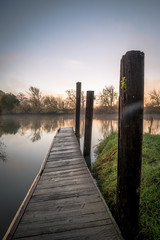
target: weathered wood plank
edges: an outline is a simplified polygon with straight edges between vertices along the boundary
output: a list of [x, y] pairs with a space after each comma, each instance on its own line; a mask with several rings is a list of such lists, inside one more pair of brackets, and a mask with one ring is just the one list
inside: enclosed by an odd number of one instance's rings
[[66, 180], [62, 180], [62, 179], [59, 181], [53, 179], [41, 180], [40, 179], [40, 183], [37, 187], [37, 189], [40, 189], [47, 188], [47, 186], [52, 188], [63, 187], [70, 186], [71, 184], [71, 186], [75, 185], [76, 186], [81, 184], [85, 184], [87, 180], [88, 183], [92, 183], [92, 180], [91, 179], [87, 177], [88, 178], [84, 177], [86, 178], [73, 179], [73, 178], [68, 180], [64, 179]]
[[61, 160], [65, 159], [76, 158], [80, 156], [78, 152], [74, 152], [73, 154], [72, 152], [72, 155], [68, 153], [67, 154], [63, 153], [59, 154], [51, 154], [49, 155], [49, 159], [50, 161], [58, 159], [58, 160], [61, 159]]
[[65, 146], [63, 145], [62, 147], [62, 144], [60, 144], [55, 146], [51, 149], [51, 153], [54, 152], [60, 152], [58, 151], [63, 152], [69, 151], [69, 152], [73, 150], [77, 150], [77, 145], [72, 145], [74, 146], [69, 145]]
[[33, 195], [32, 200], [35, 201], [46, 201], [50, 200], [63, 199], [77, 197], [77, 198], [81, 196], [90, 196], [95, 194], [95, 190], [93, 189], [94, 190], [84, 189], [79, 189], [78, 191], [76, 190], [72, 191], [67, 194], [67, 190], [66, 192], [60, 192], [56, 194], [49, 194], [49, 193], [45, 195], [44, 193], [43, 196], [39, 195]]
[[[15, 237], [19, 238], [32, 235], [47, 234], [58, 233], [60, 232], [71, 231], [75, 229], [80, 229], [90, 227], [94, 228], [94, 227], [106, 225], [106, 228], [111, 226], [107, 224], [111, 224], [111, 219], [105, 219], [95, 220], [88, 222], [83, 218], [79, 218], [79, 220], [84, 220], [84, 222], [79, 221], [75, 221], [75, 223], [74, 224], [73, 218], [71, 219], [67, 219], [67, 221], [66, 221], [62, 219], [60, 223], [54, 222], [47, 222], [45, 221], [41, 222], [37, 222], [29, 224], [21, 224], [21, 227], [20, 225], [19, 230], [15, 236]], [[53, 225], [54, 223], [54, 227]]]
[[71, 159], [65, 159], [62, 161], [63, 160], [51, 161], [51, 162], [49, 161], [47, 162], [45, 168], [55, 167], [59, 167], [59, 168], [63, 166], [71, 165], [75, 165], [74, 167], [77, 165], [75, 164], [81, 163], [85, 164], [84, 163], [82, 160], [82, 158], [73, 158]]
[[[29, 219], [32, 220], [36, 218], [37, 220], [43, 218], [52, 220], [53, 216], [55, 217], [53, 218], [59, 217], [74, 216], [83, 215], [81, 216], [88, 214], [93, 214], [93, 215], [100, 212], [104, 212], [104, 206], [102, 205], [100, 200], [98, 199], [97, 201], [93, 202], [78, 202], [80, 203], [73, 202], [69, 202], [65, 204], [65, 201], [61, 201], [59, 204], [57, 200], [57, 204], [51, 205], [51, 201], [47, 201], [46, 203], [38, 203], [36, 208], [32, 208], [35, 206], [35, 203], [28, 207], [22, 220], [22, 222], [28, 221]], [[108, 218], [109, 215], [108, 214], [107, 216], [105, 212], [105, 217]]]
[[46, 240], [51, 239], [57, 240], [70, 239], [86, 239], [99, 240], [103, 239], [117, 240], [122, 239], [107, 208], [104, 203], [100, 194], [89, 172], [81, 152], [72, 128], [67, 128], [63, 129], [60, 129], [55, 138], [46, 162], [45, 167], [40, 174], [40, 178], [22, 218], [16, 231], [14, 234], [13, 239], [24, 239], [28, 240], [35, 239], [42, 239]]
[[75, 147], [76, 148], [69, 149], [65, 149], [61, 148], [57, 149], [56, 147], [56, 150], [54, 149], [53, 148], [50, 153], [51, 155], [55, 155], [59, 154], [57, 155], [66, 154], [78, 153], [80, 155], [81, 154], [80, 150]]
[[[54, 173], [55, 172], [51, 172], [45, 173], [43, 171], [43, 175], [41, 179], [41, 180], [45, 180], [50, 181], [50, 180], [55, 181], [59, 182], [58, 181], [72, 180], [70, 179], [74, 180], [76, 176], [77, 177], [80, 179], [85, 178], [89, 179], [88, 178], [88, 174], [86, 173], [81, 172], [83, 171], [78, 171], [74, 172], [71, 174], [64, 173], [63, 175], [61, 171], [61, 174], [55, 174]], [[55, 175], [53, 177], [53, 173]]]
[[43, 175], [42, 177], [50, 178], [48, 177], [56, 178], [61, 177], [59, 178], [72, 177], [76, 176], [78, 178], [79, 176], [88, 175], [88, 173], [86, 167], [84, 167], [80, 169], [79, 168], [70, 170], [56, 171], [48, 172], [44, 172], [43, 170]]
[[[58, 167], [51, 167], [49, 168], [45, 168], [44, 172], [46, 173], [47, 172], [51, 172], [55, 171], [59, 169]], [[64, 166], [63, 165], [62, 170], [68, 170], [72, 169], [75, 165], [69, 165], [68, 166]], [[78, 163], [76, 166], [77, 169], [80, 168], [84, 167], [84, 164], [82, 163]]]
[[[114, 233], [109, 231], [109, 228], [106, 228], [106, 225], [102, 226], [94, 227], [94, 231], [92, 227], [90, 228], [74, 229], [76, 230], [62, 232], [58, 233], [51, 234], [47, 234], [41, 235], [43, 234], [37, 235], [31, 236], [30, 235], [29, 240], [46, 240], [50, 239], [59, 240], [86, 240], [84, 239], [91, 240], [119, 240], [119, 237]], [[28, 237], [24, 237], [23, 240], [28, 240]], [[13, 239], [17, 239], [19, 238], [15, 238]]]
[[47, 195], [48, 196], [54, 196], [58, 195], [56, 196], [62, 195], [63, 197], [63, 195], [67, 197], [67, 193], [69, 196], [71, 193], [75, 193], [79, 194], [79, 192], [84, 191], [91, 191], [93, 190], [94, 192], [94, 186], [89, 183], [85, 183], [87, 184], [72, 185], [68, 186], [51, 187], [46, 186], [46, 188], [44, 189], [36, 189], [33, 194], [33, 196], [38, 196], [38, 195], [42, 196], [42, 197]]
[[[33, 199], [30, 200], [30, 205], [29, 203], [27, 210], [26, 208], [26, 212], [31, 210], [32, 211], [34, 210], [36, 211], [40, 208], [41, 210], [43, 206], [43, 211], [44, 211], [53, 207], [53, 205], [56, 206], [66, 207], [71, 205], [86, 204], [87, 201], [88, 205], [90, 203], [95, 203], [101, 201], [101, 199], [99, 195], [93, 194], [89, 196], [82, 196], [69, 198], [64, 199], [52, 200], [48, 200], [47, 205], [46, 202], [42, 201], [37, 202], [33, 201]], [[33, 208], [33, 210], [31, 209]]]
[[47, 163], [48, 162], [52, 162], [52, 161], [56, 162], [57, 161], [70, 160], [78, 158], [84, 159], [80, 156], [76, 155], [77, 156], [73, 155], [73, 156], [66, 155], [66, 158], [65, 155], [60, 157], [49, 155]]

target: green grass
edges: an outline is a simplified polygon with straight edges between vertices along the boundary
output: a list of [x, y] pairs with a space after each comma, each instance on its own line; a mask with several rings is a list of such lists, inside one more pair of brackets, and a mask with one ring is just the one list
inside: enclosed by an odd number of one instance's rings
[[[141, 186], [140, 205], [140, 230], [139, 235], [136, 239], [155, 240], [160, 240], [160, 135], [156, 135], [144, 134], [143, 137], [142, 162]], [[95, 151], [98, 155], [97, 161], [93, 164], [92, 169], [93, 176], [96, 178], [100, 189], [114, 217], [116, 218], [116, 195], [117, 173], [117, 164], [118, 142], [118, 138], [117, 133], [113, 133], [101, 142]]]

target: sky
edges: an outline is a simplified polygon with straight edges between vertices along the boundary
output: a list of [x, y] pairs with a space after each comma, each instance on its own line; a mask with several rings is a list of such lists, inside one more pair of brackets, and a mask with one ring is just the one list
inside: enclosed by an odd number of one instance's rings
[[117, 92], [119, 88], [120, 64], [121, 57], [128, 51], [133, 50], [139, 50], [145, 52], [145, 93], [155, 88], [160, 90], [160, 0], [56, 0], [0, 0], [0, 90], [16, 94], [20, 92], [26, 93], [30, 86], [39, 88], [45, 94], [64, 94], [67, 89], [75, 89], [77, 81], [82, 82], [82, 91], [94, 90], [97, 95], [105, 86], [113, 85]]

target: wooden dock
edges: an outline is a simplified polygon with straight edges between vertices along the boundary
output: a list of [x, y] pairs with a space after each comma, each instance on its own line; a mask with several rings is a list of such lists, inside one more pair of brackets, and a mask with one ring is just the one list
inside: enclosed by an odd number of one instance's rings
[[122, 239], [120, 232], [91, 175], [88, 169], [84, 159], [81, 153], [80, 148], [72, 128], [63, 128], [58, 130], [53, 142], [38, 174], [34, 182], [5, 236], [4, 239], [46, 240], [50, 239], [57, 240], [108, 240], [117, 240]]

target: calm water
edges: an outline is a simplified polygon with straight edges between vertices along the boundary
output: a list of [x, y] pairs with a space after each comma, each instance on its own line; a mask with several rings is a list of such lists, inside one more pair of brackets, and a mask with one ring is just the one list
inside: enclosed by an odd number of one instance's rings
[[[1, 240], [6, 231], [25, 196], [39, 170], [42, 162], [48, 150], [52, 140], [56, 132], [57, 128], [61, 127], [74, 126], [75, 124], [73, 115], [68, 115], [66, 116], [0, 116], [0, 187], [1, 191], [0, 204], [0, 238]], [[91, 162], [95, 161], [94, 151], [95, 147], [103, 137], [108, 135], [112, 131], [118, 131], [118, 124], [117, 115], [111, 115], [107, 116], [102, 115], [100, 116], [95, 116], [93, 120], [92, 142], [91, 155]], [[150, 130], [152, 134], [160, 134], [160, 115], [148, 115], [144, 117], [144, 132], [149, 132]], [[84, 119], [81, 119], [81, 137], [80, 142], [82, 151], [83, 148], [84, 126]], [[153, 121], [150, 120], [153, 116]]]

